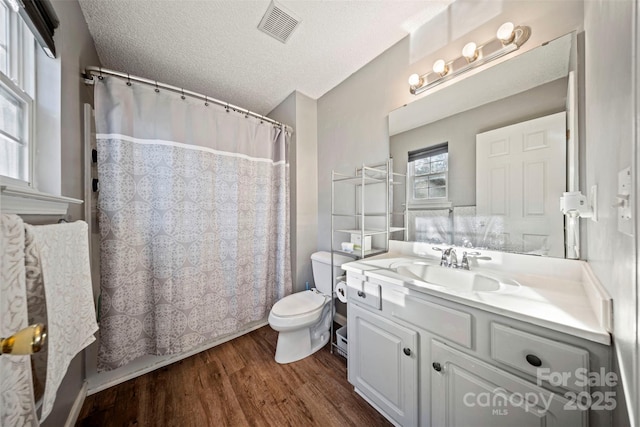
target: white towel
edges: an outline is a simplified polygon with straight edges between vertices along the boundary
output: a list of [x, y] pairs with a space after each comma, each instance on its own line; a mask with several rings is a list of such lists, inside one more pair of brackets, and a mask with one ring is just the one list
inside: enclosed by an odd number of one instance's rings
[[[2, 249], [0, 269], [1, 273], [0, 288], [0, 336], [7, 337], [28, 326], [27, 301], [25, 278], [25, 235], [23, 221], [17, 215], [0, 215], [1, 238], [0, 247]], [[2, 383], [0, 391], [0, 426], [35, 426], [39, 425], [35, 411], [30, 360], [29, 356], [5, 356], [0, 357], [0, 376]]]
[[40, 419], [41, 423], [48, 416], [52, 409], [58, 389], [72, 359], [96, 338], [92, 335], [99, 329], [96, 322], [90, 270], [88, 244], [88, 225], [84, 222], [78, 221], [73, 223], [39, 226], [25, 225], [28, 241], [32, 240], [39, 259], [46, 300], [46, 306], [48, 334], [48, 355], [45, 387]]
[[[38, 323], [47, 324], [46, 302], [44, 286], [43, 287], [42, 271], [38, 251], [34, 241], [33, 233], [25, 233], [25, 246], [24, 250], [25, 258], [24, 262], [25, 266], [28, 313], [28, 321], [30, 325]], [[43, 397], [44, 389], [44, 385], [46, 381], [46, 372], [48, 349], [48, 340], [45, 340], [44, 344], [40, 351], [31, 356], [32, 370], [34, 389], [34, 396], [36, 403]]]

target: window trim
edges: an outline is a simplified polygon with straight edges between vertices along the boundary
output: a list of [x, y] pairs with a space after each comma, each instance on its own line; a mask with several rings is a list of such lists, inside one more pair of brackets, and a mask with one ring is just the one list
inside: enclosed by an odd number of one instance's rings
[[[28, 133], [27, 142], [28, 157], [27, 164], [29, 168], [26, 181], [0, 175], [0, 212], [23, 215], [48, 215], [63, 216], [67, 214], [69, 204], [83, 204], [83, 200], [58, 195], [60, 190], [50, 189], [51, 193], [41, 191], [38, 184], [43, 165], [47, 160], [37, 159], [39, 148], [46, 148], [46, 143], [38, 144], [44, 140], [45, 135], [38, 135], [40, 125], [36, 116], [38, 111], [42, 106], [37, 97], [37, 88], [40, 79], [49, 74], [46, 65], [42, 71], [39, 64], [42, 58], [48, 61], [60, 61], [47, 58], [45, 51], [37, 49], [36, 37], [26, 24], [22, 25], [22, 21], [11, 0], [0, 0], [9, 7], [8, 24], [7, 54], [8, 62], [7, 74], [0, 72], [0, 83], [12, 94], [24, 101], [28, 101], [27, 111], [24, 125]], [[57, 167], [58, 173], [63, 173]], [[58, 80], [57, 85], [62, 83]]]
[[448, 208], [452, 207], [452, 203], [449, 199], [449, 166], [444, 173], [446, 181], [445, 196], [440, 198], [422, 199], [418, 199], [414, 198], [415, 170], [413, 166], [415, 161], [435, 154], [440, 151], [446, 150], [447, 154], [449, 153], [448, 146], [448, 142], [443, 143], [408, 152], [407, 164], [407, 205], [409, 209], [424, 208]]
[[26, 163], [28, 170], [26, 180], [16, 179], [8, 176], [0, 175], [0, 184], [4, 184], [14, 186], [22, 186], [32, 188], [34, 187], [34, 173], [36, 146], [35, 129], [35, 101], [24, 91], [19, 87], [7, 76], [0, 72], [0, 85], [4, 86], [7, 91], [21, 100], [25, 105], [25, 111], [26, 119], [22, 125], [26, 143], [27, 153], [27, 159]]
[[1, 212], [7, 214], [32, 215], [67, 215], [68, 204], [82, 204], [83, 200], [76, 199], [68, 197], [54, 195], [38, 191], [32, 188], [23, 186], [14, 186], [2, 183], [0, 186], [0, 200]]

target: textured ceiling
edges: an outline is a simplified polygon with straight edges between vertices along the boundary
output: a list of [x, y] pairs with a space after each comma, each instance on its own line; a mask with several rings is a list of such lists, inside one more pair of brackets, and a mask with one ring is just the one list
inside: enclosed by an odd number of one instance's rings
[[434, 1], [364, 1], [360, 0], [340, 1], [278, 1], [302, 21], [285, 45], [256, 29], [269, 4], [269, 0], [246, 1], [242, 0], [170, 0], [157, 1], [143, 0], [80, 0], [80, 4], [97, 49], [103, 67], [125, 72], [209, 95], [261, 114], [267, 114], [295, 90], [317, 99], [381, 53], [407, 35], [410, 31], [445, 9], [452, 0]]

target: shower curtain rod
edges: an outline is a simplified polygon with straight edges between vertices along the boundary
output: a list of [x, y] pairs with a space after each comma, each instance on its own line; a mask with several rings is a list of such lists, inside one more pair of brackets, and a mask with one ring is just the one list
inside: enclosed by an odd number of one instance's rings
[[213, 103], [242, 114], [260, 119], [262, 121], [278, 126], [283, 126], [286, 132], [292, 133], [294, 129], [290, 126], [240, 107], [210, 97], [202, 94], [152, 80], [130, 74], [95, 66], [87, 66], [83, 75], [87, 84], [93, 84], [93, 76], [101, 77], [104, 75], [109, 75], [153, 86], [157, 89], [161, 88], [168, 90], [205, 101], [205, 103]]

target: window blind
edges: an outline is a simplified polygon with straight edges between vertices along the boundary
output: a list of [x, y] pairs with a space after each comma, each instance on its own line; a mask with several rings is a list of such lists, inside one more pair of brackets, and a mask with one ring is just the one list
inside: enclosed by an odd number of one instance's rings
[[448, 153], [448, 142], [443, 143], [438, 145], [420, 149], [418, 150], [408, 152], [408, 162], [412, 162], [421, 159], [441, 154]]
[[19, 13], [32, 33], [47, 55], [52, 58], [56, 58], [56, 51], [53, 37], [55, 29], [59, 26], [59, 21], [49, 0], [18, 0], [19, 6]]

